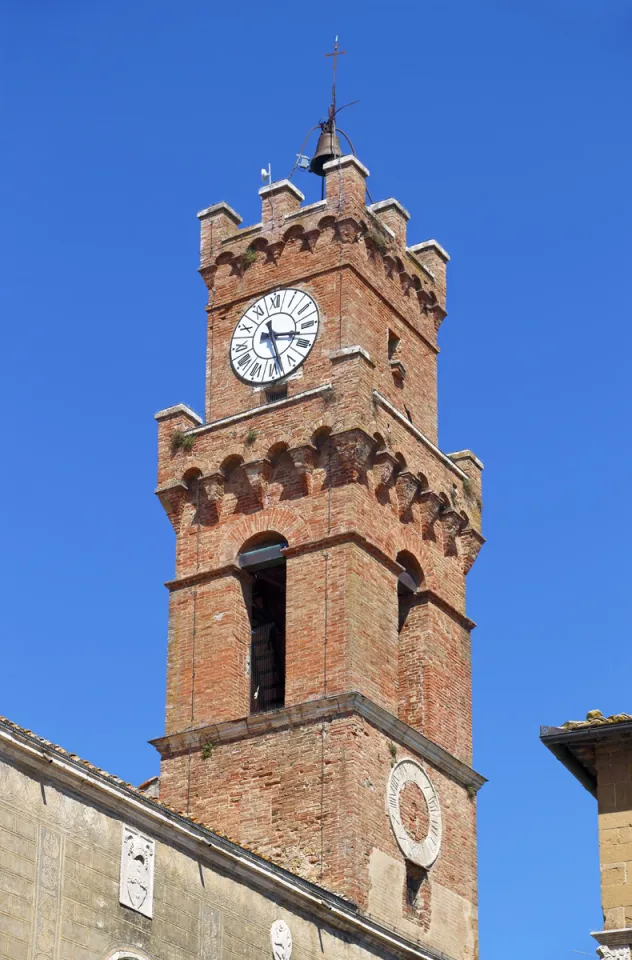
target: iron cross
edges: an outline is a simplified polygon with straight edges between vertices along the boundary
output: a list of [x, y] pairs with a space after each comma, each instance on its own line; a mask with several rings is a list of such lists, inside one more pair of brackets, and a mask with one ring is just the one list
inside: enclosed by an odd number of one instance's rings
[[347, 50], [341, 52], [338, 48], [338, 37], [336, 35], [333, 52], [327, 53], [326, 52], [325, 57], [333, 57], [333, 71], [332, 94], [332, 106], [330, 109], [330, 119], [332, 119], [335, 114], [336, 98], [336, 80], [337, 60], [338, 56], [346, 54]]

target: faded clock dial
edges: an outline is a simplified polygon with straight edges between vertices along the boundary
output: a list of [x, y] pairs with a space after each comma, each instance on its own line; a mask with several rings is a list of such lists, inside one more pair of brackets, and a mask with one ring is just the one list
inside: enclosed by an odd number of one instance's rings
[[246, 383], [257, 384], [273, 383], [291, 374], [301, 366], [311, 351], [319, 331], [319, 312], [315, 300], [303, 290], [284, 288], [262, 296], [244, 312], [233, 333], [230, 346], [230, 360], [232, 368], [237, 377]]

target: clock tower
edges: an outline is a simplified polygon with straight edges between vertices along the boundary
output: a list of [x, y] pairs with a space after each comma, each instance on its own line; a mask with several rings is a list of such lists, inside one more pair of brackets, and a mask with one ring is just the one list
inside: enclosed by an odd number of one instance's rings
[[176, 533], [176, 566], [170, 589], [166, 734], [153, 742], [161, 754], [160, 799], [288, 870], [353, 902], [360, 911], [437, 954], [467, 959], [477, 956], [475, 803], [483, 779], [471, 767], [470, 621], [465, 612], [465, 578], [481, 546], [481, 463], [469, 449], [447, 455], [439, 446], [437, 427], [437, 334], [445, 314], [447, 252], [434, 239], [408, 245], [406, 209], [394, 198], [367, 204], [366, 166], [335, 148], [322, 166], [324, 199], [308, 205], [292, 180], [275, 181], [261, 188], [261, 221], [247, 228], [230, 205], [219, 202], [201, 211], [201, 274], [208, 290], [208, 332], [205, 418], [180, 404], [157, 413], [159, 437], [158, 495]]

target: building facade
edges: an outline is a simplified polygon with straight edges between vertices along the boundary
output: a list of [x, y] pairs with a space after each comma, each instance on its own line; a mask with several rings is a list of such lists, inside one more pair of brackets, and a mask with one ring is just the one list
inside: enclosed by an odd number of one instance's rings
[[559, 727], [541, 727], [541, 740], [595, 798], [597, 803], [603, 929], [591, 932], [598, 944], [597, 951], [603, 960], [630, 960], [632, 945], [632, 716], [625, 714], [604, 717], [599, 710], [589, 711], [584, 721], [570, 721]]
[[0, 955], [15, 960], [173, 960], [177, 957], [233, 960], [271, 954], [277, 960], [369, 955], [473, 960], [477, 955], [476, 793], [485, 780], [472, 768], [471, 629], [465, 606], [466, 577], [481, 547], [481, 463], [469, 449], [446, 455], [437, 444], [437, 333], [446, 313], [446, 252], [434, 239], [408, 245], [406, 209], [395, 199], [366, 204], [366, 167], [353, 155], [323, 163], [324, 199], [308, 206], [292, 181], [273, 182], [261, 189], [261, 223], [242, 229], [239, 215], [225, 202], [201, 212], [201, 275], [208, 289], [208, 338], [205, 418], [180, 404], [158, 412], [158, 496], [175, 531], [176, 567], [170, 590], [165, 734], [153, 741], [160, 755], [160, 777], [135, 789], [6, 721], [0, 722], [0, 844], [5, 901], [0, 907]]

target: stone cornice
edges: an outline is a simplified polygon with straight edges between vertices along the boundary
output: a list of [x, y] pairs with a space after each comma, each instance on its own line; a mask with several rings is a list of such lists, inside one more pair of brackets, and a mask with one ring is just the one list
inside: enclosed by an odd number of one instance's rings
[[477, 791], [487, 780], [462, 761], [360, 693], [356, 691], [329, 697], [325, 697], [230, 721], [207, 725], [158, 738], [150, 741], [163, 757], [202, 747], [208, 740], [214, 745], [265, 735], [282, 729], [293, 728], [354, 714], [361, 717], [395, 742], [426, 760], [443, 773], [467, 788]]
[[278, 192], [287, 192], [291, 193], [301, 201], [305, 199], [304, 195], [288, 178], [280, 181], [275, 181], [260, 188], [258, 192], [260, 197], [265, 197]]
[[154, 416], [155, 420], [160, 421], [168, 419], [175, 416], [183, 415], [200, 424], [204, 423], [202, 419], [198, 414], [185, 404], [179, 403], [158, 411]]
[[617, 928], [619, 929], [604, 930], [591, 932], [591, 936], [596, 939], [599, 944], [607, 947], [632, 946], [632, 928]]
[[360, 915], [355, 905], [257, 855], [155, 800], [139, 793], [136, 789], [73, 757], [29, 733], [0, 720], [0, 750], [14, 762], [20, 764], [45, 782], [61, 784], [87, 803], [96, 803], [109, 814], [139, 826], [163, 842], [177, 847], [196, 862], [227, 872], [235, 879], [250, 885], [265, 895], [285, 901], [317, 918], [330, 927], [396, 956], [405, 956], [422, 960], [452, 960], [442, 953], [422, 947], [369, 918]]
[[381, 394], [378, 390], [374, 389], [373, 394], [374, 399], [378, 403], [393, 416], [410, 432], [440, 459], [442, 463], [463, 480], [468, 479], [467, 474], [462, 470], [428, 438], [416, 427], [410, 422], [406, 416], [402, 413]]
[[207, 433], [246, 419], [302, 401], [329, 392], [333, 389], [332, 384], [328, 383], [315, 388], [285, 398], [243, 411], [239, 413], [204, 424], [186, 431], [187, 434], [196, 435]]
[[372, 359], [369, 353], [361, 345], [353, 345], [330, 351], [329, 356], [330, 360], [334, 361], [350, 359], [356, 356], [362, 357], [371, 367], [376, 368], [376, 363]]

